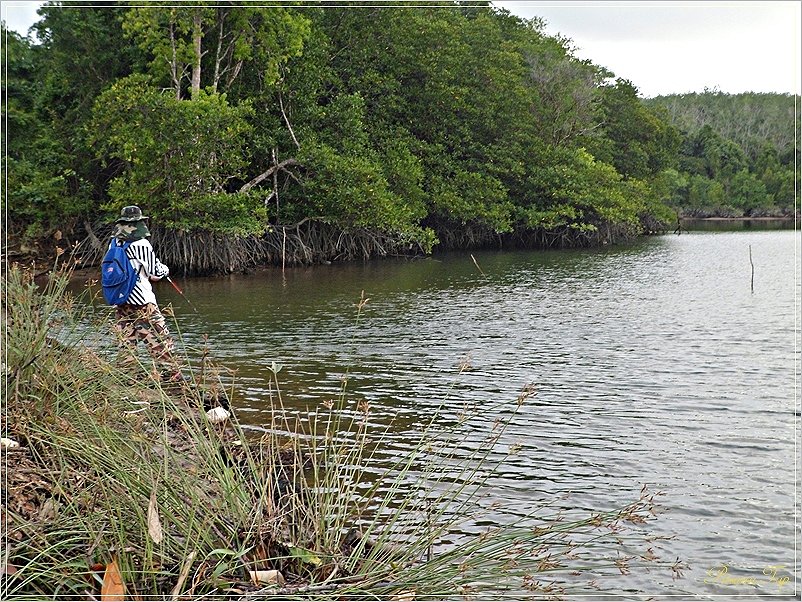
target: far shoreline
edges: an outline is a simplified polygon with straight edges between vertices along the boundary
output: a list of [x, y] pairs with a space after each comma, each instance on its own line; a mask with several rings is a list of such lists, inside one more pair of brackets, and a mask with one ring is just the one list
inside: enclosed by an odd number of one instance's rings
[[[727, 217], [721, 216], [701, 217], [679, 216], [680, 223], [699, 222], [713, 223], [764, 222], [769, 223], [774, 222], [793, 223], [795, 231], [798, 226], [802, 226], [799, 221], [799, 215], [794, 216]], [[99, 276], [99, 264], [97, 265], [75, 265], [70, 269], [71, 273], [70, 282], [80, 282], [87, 284], [92, 281], [97, 281]], [[281, 271], [281, 266], [267, 265], [257, 265], [243, 272], [235, 272], [224, 274], [209, 275], [201, 277], [212, 277], [229, 276], [233, 274], [251, 274], [259, 272], [270, 272]], [[39, 257], [30, 258], [26, 261], [8, 262], [25, 265], [37, 272], [36, 267], [45, 265], [54, 258]], [[36, 273], [35, 278], [37, 279], [51, 272], [52, 267]], [[311, 264], [302, 266], [288, 266], [288, 268], [306, 267], [325, 264]], [[429, 256], [437, 256], [438, 252], [434, 251]], [[640, 236], [649, 237], [648, 233]], [[190, 276], [194, 278], [199, 276]]]
[[791, 221], [798, 220], [799, 216], [768, 216], [750, 217], [746, 216], [736, 217], [728, 217], [718, 216], [704, 217], [684, 216], [680, 217], [681, 220], [696, 221]]

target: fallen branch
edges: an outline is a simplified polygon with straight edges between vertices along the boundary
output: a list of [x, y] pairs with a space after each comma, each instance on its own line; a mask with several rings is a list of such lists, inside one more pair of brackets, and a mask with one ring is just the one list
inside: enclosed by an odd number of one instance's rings
[[242, 193], [246, 192], [272, 175], [276, 171], [284, 169], [288, 166], [301, 164], [293, 158], [291, 158], [283, 161], [257, 176], [240, 188], [239, 192]]

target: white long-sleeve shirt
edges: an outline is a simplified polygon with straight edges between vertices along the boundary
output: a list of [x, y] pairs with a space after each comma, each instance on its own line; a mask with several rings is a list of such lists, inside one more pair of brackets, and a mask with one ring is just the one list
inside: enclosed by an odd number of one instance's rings
[[169, 268], [158, 260], [150, 242], [146, 239], [140, 239], [131, 243], [125, 252], [138, 275], [138, 280], [129, 297], [128, 303], [134, 305], [157, 304], [156, 298], [151, 285], [150, 278], [160, 279], [169, 275]]

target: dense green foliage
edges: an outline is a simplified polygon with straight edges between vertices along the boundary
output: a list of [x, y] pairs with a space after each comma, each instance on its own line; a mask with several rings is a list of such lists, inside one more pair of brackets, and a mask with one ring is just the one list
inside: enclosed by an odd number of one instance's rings
[[[355, 232], [420, 248], [509, 243], [544, 245], [596, 244], [666, 226], [677, 210], [739, 214], [780, 213], [792, 210], [795, 184], [793, 131], [794, 99], [780, 95], [699, 95], [641, 100], [634, 84], [573, 55], [569, 40], [547, 36], [540, 20], [525, 21], [481, 2], [442, 2], [419, 6], [297, 4], [269, 7], [202, 1], [189, 6], [120, 2], [91, 7], [75, 2], [49, 2], [40, 9], [37, 44], [11, 33], [6, 36], [9, 204], [11, 227], [18, 236], [45, 235], [57, 228], [80, 238], [79, 224], [107, 223], [124, 204], [137, 203], [169, 232], [268, 239], [291, 225], [312, 221], [341, 238]], [[318, 244], [298, 238], [301, 247]]]
[[679, 163], [662, 177], [664, 201], [686, 214], [738, 216], [744, 215], [791, 214], [795, 206], [795, 191], [798, 187], [799, 146], [794, 142], [800, 140], [800, 126], [798, 118], [799, 98], [790, 95], [750, 93], [731, 95], [711, 91], [706, 93], [664, 96], [645, 101], [646, 105], [664, 111], [671, 123], [682, 131], [683, 140], [679, 155]]

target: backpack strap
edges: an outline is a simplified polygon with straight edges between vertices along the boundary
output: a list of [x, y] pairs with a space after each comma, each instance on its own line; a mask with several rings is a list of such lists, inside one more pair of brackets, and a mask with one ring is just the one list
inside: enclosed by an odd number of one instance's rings
[[[121, 247], [130, 262], [131, 257], [127, 254], [127, 250], [134, 241], [128, 240], [122, 243]], [[143, 274], [144, 267], [140, 261], [134, 268], [138, 276], [144, 275]]]
[[112, 236], [110, 240], [109, 247], [116, 246], [123, 248], [125, 251], [133, 241], [122, 241], [122, 244], [119, 244], [120, 240], [116, 237]]

